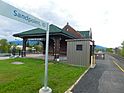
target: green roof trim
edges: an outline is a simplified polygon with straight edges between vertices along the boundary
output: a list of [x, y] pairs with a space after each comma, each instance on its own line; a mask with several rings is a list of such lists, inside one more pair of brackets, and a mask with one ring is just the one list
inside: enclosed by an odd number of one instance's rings
[[82, 37], [87, 39], [88, 38], [92, 39], [92, 32], [90, 31], [78, 31], [82, 36]]
[[[46, 34], [46, 31], [40, 28], [35, 28], [37, 29], [34, 29], [26, 31], [12, 35], [16, 37], [20, 37], [23, 38], [21, 37], [32, 36], [42, 36]], [[49, 34], [52, 35], [60, 35], [58, 34], [63, 35], [70, 38], [76, 38], [74, 34], [73, 36], [73, 34], [63, 30], [63, 29], [60, 28], [52, 24], [51, 24], [49, 28], [50, 29], [49, 32], [50, 30]]]

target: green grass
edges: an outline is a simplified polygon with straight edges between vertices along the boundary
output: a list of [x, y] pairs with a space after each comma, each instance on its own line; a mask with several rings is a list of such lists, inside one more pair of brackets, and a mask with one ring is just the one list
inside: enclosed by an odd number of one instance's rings
[[[44, 61], [39, 59], [23, 58], [18, 58], [14, 59], [0, 60], [0, 93], [38, 93], [39, 89], [43, 86], [44, 78]], [[87, 68], [82, 67], [78, 67], [72, 66], [62, 63], [57, 63], [49, 62], [49, 70], [48, 86], [53, 89], [53, 93], [64, 93], [79, 77]], [[18, 65], [12, 64], [10, 63], [17, 61], [25, 63], [25, 64]]]

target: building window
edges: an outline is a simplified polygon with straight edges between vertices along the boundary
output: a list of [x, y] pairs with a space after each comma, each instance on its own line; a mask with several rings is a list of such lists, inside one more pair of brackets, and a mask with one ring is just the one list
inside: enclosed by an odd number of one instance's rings
[[82, 47], [84, 46], [80, 45], [76, 45], [76, 50], [78, 51], [82, 51], [83, 48]]

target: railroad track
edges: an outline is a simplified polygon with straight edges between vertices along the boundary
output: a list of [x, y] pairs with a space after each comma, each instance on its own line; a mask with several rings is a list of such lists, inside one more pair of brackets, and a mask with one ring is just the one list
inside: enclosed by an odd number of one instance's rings
[[111, 56], [112, 56], [121, 62], [123, 62], [124, 64], [124, 57], [114, 54], [111, 54]]

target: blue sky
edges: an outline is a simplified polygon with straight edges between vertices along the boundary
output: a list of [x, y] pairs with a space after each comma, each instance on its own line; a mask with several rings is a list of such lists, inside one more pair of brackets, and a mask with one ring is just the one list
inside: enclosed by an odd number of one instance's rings
[[[124, 2], [123, 0], [29, 0], [2, 0], [32, 15], [44, 20], [48, 22], [56, 25], [60, 27], [61, 28], [66, 25], [67, 21], [74, 29], [81, 31], [86, 30], [90, 30], [88, 29], [92, 28], [93, 38], [96, 42], [96, 44], [101, 45], [107, 47], [117, 47], [121, 45], [121, 43], [124, 39], [124, 4], [123, 6]], [[15, 33], [23, 32], [23, 31], [35, 28], [35, 27], [30, 26], [13, 20], [2, 16], [0, 16], [0, 38], [5, 38], [9, 40], [14, 40], [15, 38], [11, 36]]]

